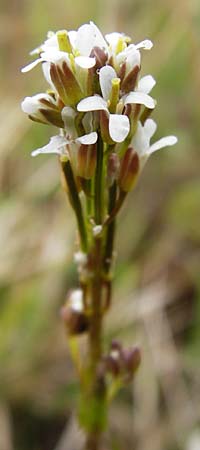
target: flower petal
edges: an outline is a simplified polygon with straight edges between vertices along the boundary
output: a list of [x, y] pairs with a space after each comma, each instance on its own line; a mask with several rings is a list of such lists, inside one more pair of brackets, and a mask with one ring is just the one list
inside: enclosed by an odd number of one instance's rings
[[64, 123], [67, 133], [71, 138], [75, 138], [77, 135], [75, 124], [76, 111], [71, 107], [67, 106], [66, 106], [62, 109], [61, 113], [62, 119]]
[[95, 44], [95, 33], [93, 27], [89, 24], [84, 24], [79, 28], [77, 32], [76, 47], [79, 51], [82, 56], [89, 56], [91, 51]]
[[110, 114], [109, 119], [109, 131], [111, 139], [115, 142], [116, 142], [120, 143], [124, 141], [126, 137], [127, 137], [130, 130], [130, 125], [128, 117], [126, 115]]
[[87, 145], [91, 145], [96, 143], [97, 141], [98, 136], [96, 132], [91, 132], [91, 133], [84, 135], [76, 139], [76, 142], [79, 142], [80, 144]]
[[99, 72], [99, 77], [100, 85], [103, 97], [106, 100], [108, 100], [111, 92], [112, 86], [112, 79], [117, 77], [117, 75], [113, 67], [107, 65], [103, 67], [102, 67]]
[[80, 101], [77, 106], [77, 110], [80, 112], [94, 111], [99, 110], [107, 110], [107, 103], [102, 97], [95, 95], [97, 96], [94, 96], [88, 97]]
[[147, 119], [145, 122], [143, 127], [145, 135], [148, 140], [149, 143], [150, 141], [150, 140], [154, 134], [157, 128], [157, 126], [156, 122], [152, 119]]
[[34, 68], [36, 66], [42, 61], [42, 58], [39, 58], [37, 59], [21, 69], [21, 72], [24, 73], [28, 72]]
[[79, 56], [75, 58], [75, 61], [77, 65], [84, 69], [88, 69], [94, 67], [96, 63], [96, 59], [92, 57], [84, 56]]
[[146, 94], [150, 94], [148, 93], [152, 90], [156, 83], [155, 79], [150, 75], [145, 75], [147, 76], [142, 77], [139, 81], [137, 89], [138, 92], [142, 92]]
[[62, 154], [63, 152], [63, 147], [65, 147], [68, 142], [63, 136], [53, 136], [50, 140], [50, 142], [46, 145], [41, 148], [39, 148], [35, 150], [32, 152], [32, 156], [36, 156], [43, 153], [46, 154], [51, 153]]
[[60, 64], [58, 63], [65, 61], [68, 65], [69, 63], [69, 58], [67, 53], [63, 51], [58, 50], [54, 48], [50, 49], [49, 49], [46, 51], [41, 53], [41, 57], [42, 61], [55, 63]]
[[177, 137], [175, 136], [167, 136], [162, 138], [150, 146], [147, 153], [149, 155], [154, 152], [162, 148], [169, 146], [175, 145], [178, 141]]
[[106, 34], [105, 37], [108, 43], [112, 46], [117, 45], [119, 38], [124, 37], [125, 37], [125, 35], [121, 33], [117, 32], [111, 32], [113, 33]]
[[141, 122], [138, 122], [136, 132], [132, 139], [131, 144], [136, 151], [137, 151], [138, 155], [140, 158], [144, 156], [148, 150], [149, 149], [149, 145], [150, 139], [145, 133], [144, 127], [142, 126]]
[[52, 82], [50, 74], [50, 63], [48, 62], [43, 62], [42, 65], [42, 70], [45, 78], [48, 83], [51, 87], [51, 88], [54, 92], [55, 89], [54, 84]]
[[95, 37], [95, 46], [97, 46], [104, 49], [107, 49], [107, 44], [101, 32], [94, 22], [90, 21], [90, 24], [94, 31]]
[[153, 44], [151, 40], [145, 39], [147, 40], [144, 40], [137, 44], [136, 45], [137, 48], [142, 48], [146, 50], [150, 50], [153, 46]]
[[78, 32], [74, 30], [70, 30], [68, 33], [68, 36], [71, 44], [74, 49], [76, 48], [77, 33]]
[[125, 99], [125, 104], [142, 104], [148, 108], [153, 110], [156, 104], [155, 100], [147, 94], [140, 92], [131, 92], [130, 95], [129, 93]]

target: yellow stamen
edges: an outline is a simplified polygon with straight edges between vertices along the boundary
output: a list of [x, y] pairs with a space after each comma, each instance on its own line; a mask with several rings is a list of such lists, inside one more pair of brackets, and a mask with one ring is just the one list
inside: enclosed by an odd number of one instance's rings
[[119, 100], [120, 82], [120, 78], [113, 78], [112, 81], [112, 86], [111, 93], [109, 101], [110, 101], [109, 108], [109, 109], [111, 113], [115, 113], [116, 112], [116, 108]]
[[73, 52], [72, 51], [72, 49], [68, 34], [66, 30], [61, 30], [56, 33], [59, 47], [59, 50], [62, 51], [69, 53]]

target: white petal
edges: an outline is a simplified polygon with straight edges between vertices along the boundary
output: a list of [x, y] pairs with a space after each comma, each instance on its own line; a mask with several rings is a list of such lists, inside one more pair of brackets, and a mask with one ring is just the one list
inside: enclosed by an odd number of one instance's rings
[[147, 119], [144, 124], [143, 130], [144, 128], [145, 136], [147, 137], [148, 141], [149, 143], [152, 136], [153, 136], [157, 128], [157, 126], [156, 122], [152, 119]]
[[46, 154], [51, 153], [62, 154], [67, 142], [66, 138], [65, 138], [61, 136], [53, 136], [50, 140], [50, 142], [46, 145], [41, 148], [37, 148], [39, 149], [33, 151], [32, 154], [32, 156], [36, 156], [43, 153]]
[[153, 46], [153, 44], [151, 40], [145, 39], [147, 40], [144, 40], [137, 44], [136, 45], [137, 48], [142, 48], [146, 50], [150, 50]]
[[38, 104], [35, 102], [34, 102], [32, 97], [25, 97], [21, 104], [22, 111], [28, 114], [33, 114], [37, 111], [38, 107]]
[[95, 46], [97, 46], [104, 49], [107, 49], [107, 44], [101, 32], [97, 26], [96, 25], [96, 24], [91, 21], [90, 20], [90, 24], [94, 31], [95, 37]]
[[138, 122], [137, 127], [137, 129], [135, 135], [134, 135], [132, 140], [131, 143], [137, 152], [140, 158], [144, 156], [148, 150], [149, 149], [149, 145], [150, 139], [145, 133], [145, 132], [144, 128], [140, 122]]
[[160, 149], [165, 147], [174, 145], [176, 144], [178, 140], [176, 136], [167, 136], [162, 138], [150, 146], [147, 153], [150, 154]]
[[123, 64], [125, 61], [126, 63], [126, 74], [128, 74], [136, 65], [140, 66], [141, 56], [139, 51], [134, 44], [131, 44], [123, 51], [119, 53], [116, 57], [117, 63], [119, 64]]
[[66, 131], [67, 129], [67, 134], [70, 135], [71, 138], [75, 138], [77, 135], [75, 124], [75, 120], [76, 114], [75, 110], [71, 107], [66, 106], [66, 107], [63, 108], [61, 112], [62, 119], [65, 125]]
[[108, 43], [112, 46], [117, 44], [119, 39], [119, 38], [124, 37], [124, 34], [116, 32], [111, 32], [113, 33], [106, 34], [105, 37]]
[[142, 92], [147, 94], [152, 90], [156, 83], [155, 79], [150, 75], [146, 75], [140, 79], [138, 84], [137, 91]]
[[59, 50], [57, 50], [54, 48], [50, 49], [48, 49], [48, 50], [42, 53], [41, 52], [41, 57], [42, 61], [56, 63], [58, 64], [64, 61], [68, 63], [66, 64], [69, 64], [69, 58], [67, 53]]
[[45, 78], [48, 83], [51, 87], [54, 92], [55, 89], [54, 84], [52, 82], [50, 75], [50, 63], [48, 62], [43, 62], [42, 65], [42, 70]]
[[100, 110], [107, 110], [107, 103], [102, 97], [95, 95], [97, 96], [94, 96], [88, 97], [80, 101], [77, 106], [77, 110], [81, 112], [93, 111]]
[[97, 141], [98, 136], [96, 132], [92, 132], [92, 133], [84, 135], [76, 139], [76, 142], [78, 142], [85, 145], [91, 145], [96, 143]]
[[76, 45], [77, 33], [77, 31], [73, 30], [71, 30], [68, 32], [68, 36], [71, 44], [74, 49], [75, 49]]
[[130, 95], [129, 93], [125, 99], [125, 104], [142, 104], [148, 108], [153, 110], [156, 104], [155, 100], [147, 94], [140, 92], [131, 92]]
[[24, 73], [25, 73], [31, 70], [36, 66], [42, 61], [42, 58], [39, 58], [37, 59], [21, 69], [21, 72]]
[[113, 67], [107, 65], [103, 67], [102, 67], [99, 72], [99, 77], [100, 85], [103, 97], [106, 100], [108, 100], [111, 92], [112, 84], [112, 79], [117, 77], [117, 75]]
[[78, 29], [76, 43], [76, 47], [79, 51], [81, 55], [85, 56], [89, 56], [93, 47], [94, 47], [95, 39], [95, 32], [93, 27], [89, 24], [84, 24]]
[[84, 69], [88, 69], [94, 67], [96, 63], [96, 59], [92, 57], [84, 56], [79, 56], [75, 58], [75, 61], [77, 65]]
[[51, 103], [55, 103], [52, 97], [49, 95], [45, 93], [40, 93], [30, 97], [25, 97], [21, 104], [22, 111], [28, 114], [34, 114], [38, 112], [38, 109], [42, 107], [42, 103], [41, 105], [39, 100], [44, 99], [50, 102]]
[[109, 130], [110, 136], [114, 142], [118, 142], [119, 143], [124, 141], [128, 134], [130, 130], [130, 125], [128, 117], [126, 115], [110, 114], [109, 119]]

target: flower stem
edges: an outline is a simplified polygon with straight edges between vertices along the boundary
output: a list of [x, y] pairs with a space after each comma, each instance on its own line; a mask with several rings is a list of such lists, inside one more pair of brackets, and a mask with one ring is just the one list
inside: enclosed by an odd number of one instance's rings
[[97, 144], [97, 164], [95, 178], [95, 195], [94, 199], [95, 207], [95, 218], [96, 224], [101, 224], [102, 222], [103, 211], [102, 207], [103, 203], [102, 186], [103, 170], [103, 142], [101, 137], [99, 133]]
[[[104, 270], [106, 274], [109, 274], [110, 267], [112, 262], [113, 251], [114, 241], [115, 232], [116, 224], [114, 219], [108, 224], [107, 228], [105, 245], [104, 256]], [[111, 187], [110, 186], [109, 193], [109, 198], [108, 213], [110, 217], [111, 212], [114, 210], [116, 201], [117, 189], [116, 183], [115, 181]]]
[[87, 252], [88, 245], [87, 240], [87, 235], [83, 213], [81, 204], [77, 189], [76, 183], [74, 177], [70, 162], [69, 160], [67, 161], [63, 161], [61, 162], [63, 171], [69, 191], [70, 199], [73, 208], [76, 216], [79, 233], [80, 234], [81, 248], [83, 252]]

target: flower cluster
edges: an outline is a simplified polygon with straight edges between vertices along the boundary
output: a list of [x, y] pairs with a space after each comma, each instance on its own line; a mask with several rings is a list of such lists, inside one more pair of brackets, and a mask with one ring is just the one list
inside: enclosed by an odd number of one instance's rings
[[98, 154], [97, 149], [97, 142], [100, 135], [103, 142], [107, 165], [107, 172], [106, 176], [110, 183], [116, 180], [121, 191], [130, 192], [141, 170], [151, 153], [161, 148], [175, 144], [177, 140], [175, 136], [165, 137], [153, 144], [149, 143], [156, 130], [156, 123], [149, 117], [156, 105], [156, 101], [149, 95], [155, 84], [154, 78], [150, 75], [140, 77], [141, 65], [141, 51], [151, 50], [153, 43], [149, 40], [145, 40], [137, 44], [133, 44], [128, 36], [116, 32], [103, 36], [95, 24], [91, 22], [82, 26], [76, 31], [61, 31], [49, 33], [46, 41], [31, 53], [37, 55], [37, 59], [21, 70], [26, 73], [37, 65], [41, 63], [44, 76], [49, 86], [47, 93], [40, 93], [32, 97], [26, 97], [22, 103], [22, 109], [32, 120], [46, 124], [52, 124], [59, 128], [59, 133], [51, 138], [49, 143], [43, 147], [33, 151], [33, 156], [43, 153], [57, 153], [62, 160], [69, 160], [75, 177], [87, 180], [92, 179], [95, 173]]

